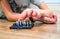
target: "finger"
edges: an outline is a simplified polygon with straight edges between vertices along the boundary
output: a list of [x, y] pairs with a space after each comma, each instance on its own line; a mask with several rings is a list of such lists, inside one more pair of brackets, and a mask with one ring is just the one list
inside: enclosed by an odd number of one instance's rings
[[27, 22], [31, 21], [30, 20], [29, 17], [26, 17], [25, 20]]
[[47, 17], [44, 17], [44, 22], [47, 23], [51, 23], [51, 19]]
[[37, 12], [34, 10], [33, 9], [32, 17], [36, 17], [37, 16]]
[[57, 16], [55, 15], [54, 14], [52, 18], [44, 17], [44, 22], [47, 23], [55, 23], [57, 20]]
[[18, 19], [18, 21], [22, 21], [23, 19], [21, 15], [20, 15]]
[[53, 18], [56, 19], [57, 19], [57, 15], [55, 14], [53, 14]]
[[24, 19], [23, 15], [20, 15], [18, 19], [18, 21], [20, 21], [24, 20]]
[[54, 23], [52, 18], [44, 17], [44, 22], [47, 23]]
[[36, 17], [32, 17], [34, 21], [40, 21], [40, 18]]
[[57, 20], [57, 15], [55, 14], [53, 14], [52, 22], [56, 22]]
[[18, 21], [21, 21], [25, 19], [27, 15], [27, 11], [25, 11], [27, 10], [23, 11], [21, 15], [19, 17]]
[[37, 21], [38, 18], [36, 17], [32, 17], [34, 21]]
[[32, 16], [32, 14], [33, 10], [31, 8], [29, 11], [28, 9], [27, 15], [28, 17]]

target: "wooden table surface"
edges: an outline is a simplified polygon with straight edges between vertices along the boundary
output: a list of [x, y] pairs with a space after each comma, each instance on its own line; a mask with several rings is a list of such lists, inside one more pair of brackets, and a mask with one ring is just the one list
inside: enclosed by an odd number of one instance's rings
[[44, 24], [36, 23], [34, 27], [31, 29], [27, 29], [23, 30], [22, 28], [22, 30], [18, 30], [10, 29], [8, 28], [15, 22], [10, 22], [6, 20], [0, 20], [0, 39], [60, 39], [60, 15], [59, 17], [60, 12], [59, 14], [60, 11], [56, 11], [58, 15], [58, 20], [56, 24]]

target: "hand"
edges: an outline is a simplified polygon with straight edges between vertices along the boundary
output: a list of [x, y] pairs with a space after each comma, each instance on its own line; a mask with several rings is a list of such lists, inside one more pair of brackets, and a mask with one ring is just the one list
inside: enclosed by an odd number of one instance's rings
[[39, 9], [27, 9], [23, 11], [19, 17], [18, 21], [22, 20], [26, 20], [24, 19], [31, 17], [33, 18], [33, 20], [37, 21], [35, 20], [40, 20], [41, 14]]
[[48, 10], [42, 10], [42, 15], [43, 17], [47, 17], [51, 18], [53, 14], [53, 12], [52, 11], [47, 9]]
[[42, 15], [42, 13], [40, 9], [33, 9], [32, 17], [34, 21], [39, 21]]
[[27, 9], [23, 11], [19, 17], [18, 21], [20, 21], [24, 20], [28, 18], [32, 15], [33, 10], [31, 9]]
[[57, 15], [53, 13], [46, 13], [48, 14], [44, 13], [46, 15], [43, 15], [43, 17], [41, 19], [42, 22], [47, 23], [56, 23], [57, 21]]

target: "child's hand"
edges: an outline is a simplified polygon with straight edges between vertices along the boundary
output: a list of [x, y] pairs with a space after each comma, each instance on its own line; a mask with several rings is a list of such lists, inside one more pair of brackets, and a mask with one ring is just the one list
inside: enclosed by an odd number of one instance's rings
[[57, 15], [53, 14], [52, 17], [53, 18], [46, 17], [42, 18], [44, 19], [43, 22], [48, 23], [55, 23], [57, 20]]
[[51, 10], [46, 10], [45, 13], [42, 14], [42, 16], [41, 21], [45, 23], [55, 23], [57, 20], [57, 15], [50, 11]]
[[42, 11], [39, 9], [33, 9], [32, 17], [34, 21], [40, 21], [42, 15]]
[[39, 20], [40, 20], [41, 16], [40, 10], [36, 9], [27, 9], [23, 11], [19, 17], [18, 21], [23, 20], [25, 20], [27, 18], [32, 17], [34, 21]]
[[43, 10], [35, 9], [34, 11], [33, 9], [32, 17], [34, 20], [38, 20], [39, 22], [39, 20], [46, 23], [55, 23], [57, 20], [57, 15], [52, 12], [53, 11], [47, 10]]
[[27, 9], [23, 11], [19, 17], [18, 21], [20, 21], [25, 20], [25, 19], [30, 17], [32, 14], [33, 10], [31, 9]]

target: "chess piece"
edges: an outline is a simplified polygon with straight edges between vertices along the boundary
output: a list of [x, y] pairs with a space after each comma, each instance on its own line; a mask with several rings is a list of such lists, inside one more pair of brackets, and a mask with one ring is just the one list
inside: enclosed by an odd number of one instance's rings
[[34, 25], [35, 24], [30, 21], [24, 20], [22, 21], [16, 22], [9, 28], [12, 29], [31, 29]]

